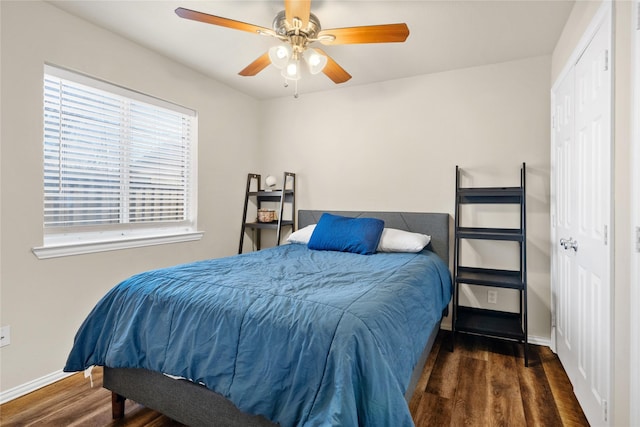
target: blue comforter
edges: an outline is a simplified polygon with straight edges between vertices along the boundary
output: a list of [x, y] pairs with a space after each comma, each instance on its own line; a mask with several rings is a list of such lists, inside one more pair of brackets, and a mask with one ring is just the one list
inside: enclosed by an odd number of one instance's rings
[[103, 297], [79, 329], [64, 371], [71, 372], [83, 370], [92, 365], [147, 369], [186, 378], [202, 384], [226, 397], [246, 413], [259, 414], [284, 426], [394, 426], [413, 425], [404, 395], [413, 369], [433, 327], [438, 321], [451, 296], [451, 280], [447, 266], [434, 254], [426, 250], [419, 254], [389, 253], [366, 256], [346, 253], [310, 250], [304, 245], [290, 244], [257, 252], [225, 258], [208, 260], [142, 273], [125, 280]]

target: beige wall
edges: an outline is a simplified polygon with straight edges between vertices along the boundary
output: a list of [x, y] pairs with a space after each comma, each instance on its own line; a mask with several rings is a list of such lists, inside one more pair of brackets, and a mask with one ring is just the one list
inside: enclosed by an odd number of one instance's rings
[[[11, 344], [1, 349], [1, 387], [3, 391], [62, 369], [76, 330], [85, 316], [101, 296], [121, 279], [139, 271], [199, 259], [232, 254], [236, 251], [243, 197], [242, 191], [247, 173], [255, 167], [257, 157], [252, 156], [259, 133], [256, 123], [259, 104], [254, 100], [161, 56], [41, 2], [14, 2], [2, 0], [1, 4], [1, 91], [1, 207], [1, 325], [11, 325]], [[199, 112], [199, 229], [205, 232], [204, 238], [197, 242], [166, 245], [44, 260], [37, 260], [30, 249], [42, 243], [42, 79], [44, 62], [61, 65], [195, 109]]]
[[[262, 156], [270, 173], [291, 170], [298, 173], [298, 207], [304, 209], [424, 211], [454, 213], [455, 166], [460, 165], [468, 174], [465, 178], [468, 185], [519, 185], [521, 163], [526, 161], [528, 169], [528, 215], [529, 331], [532, 338], [548, 342], [550, 331], [549, 238], [549, 87], [550, 56], [529, 59], [301, 96], [299, 99], [283, 98], [263, 102], [263, 137], [267, 142]], [[471, 254], [480, 262], [491, 264], [500, 262], [505, 253], [495, 242], [484, 251], [479, 247], [470, 248]], [[475, 216], [499, 221], [501, 216], [486, 207]], [[478, 302], [486, 301], [486, 289], [479, 289]], [[509, 300], [512, 295], [500, 294], [499, 299]], [[450, 318], [445, 320], [445, 326], [450, 325]]]
[[[614, 195], [614, 224], [613, 307], [613, 329], [614, 345], [612, 358], [614, 371], [612, 395], [613, 399], [612, 420], [611, 425], [630, 425], [629, 414], [630, 405], [629, 396], [629, 374], [630, 370], [629, 349], [629, 327], [630, 275], [631, 221], [629, 216], [631, 195], [630, 159], [631, 155], [631, 81], [630, 77], [631, 67], [631, 1], [614, 1], [613, 5], [614, 11], [614, 87], [614, 121], [613, 125], [614, 139]], [[601, 1], [577, 1], [574, 7], [552, 57], [552, 82], [559, 76], [588, 26], [601, 5]]]

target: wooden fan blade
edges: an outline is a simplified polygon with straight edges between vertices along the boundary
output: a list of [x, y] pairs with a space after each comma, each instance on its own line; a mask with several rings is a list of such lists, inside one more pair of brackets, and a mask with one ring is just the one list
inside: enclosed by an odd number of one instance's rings
[[188, 19], [201, 22], [234, 29], [244, 31], [255, 33], [263, 31], [268, 32], [273, 32], [273, 30], [267, 28], [230, 19], [204, 13], [180, 7], [175, 10], [176, 14], [182, 18]]
[[[329, 45], [349, 44], [372, 43], [405, 42], [409, 34], [408, 26], [403, 22], [398, 24], [390, 24], [342, 28], [322, 30], [318, 35], [321, 43]], [[323, 40], [322, 37], [329, 35], [334, 36], [335, 40]]]
[[246, 67], [241, 71], [240, 70], [239, 75], [244, 76], [254, 76], [265, 68], [271, 63], [268, 52], [266, 52]]
[[343, 83], [349, 80], [352, 76], [345, 70], [323, 50], [316, 47], [314, 49], [323, 55], [327, 57], [327, 63], [322, 72], [328, 77], [335, 83], [338, 84]]
[[296, 18], [300, 19], [302, 22], [301, 28], [306, 28], [308, 24], [309, 20], [311, 5], [311, 0], [285, 0], [285, 13], [286, 19], [289, 23], [289, 24], [293, 25], [293, 19]]

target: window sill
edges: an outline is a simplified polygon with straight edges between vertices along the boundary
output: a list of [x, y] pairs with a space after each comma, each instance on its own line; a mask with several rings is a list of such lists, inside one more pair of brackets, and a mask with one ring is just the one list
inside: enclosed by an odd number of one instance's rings
[[32, 248], [32, 251], [38, 259], [45, 259], [69, 256], [116, 250], [134, 248], [157, 245], [193, 241], [200, 240], [205, 232], [186, 232], [184, 233], [137, 237], [108, 241], [100, 241], [76, 243], [60, 245], [45, 246]]

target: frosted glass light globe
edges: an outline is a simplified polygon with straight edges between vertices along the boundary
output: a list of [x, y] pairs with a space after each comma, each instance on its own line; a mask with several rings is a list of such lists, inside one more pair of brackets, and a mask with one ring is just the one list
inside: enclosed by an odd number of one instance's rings
[[282, 59], [287, 58], [288, 54], [287, 49], [283, 46], [278, 46], [275, 52], [276, 56], [280, 59]]

